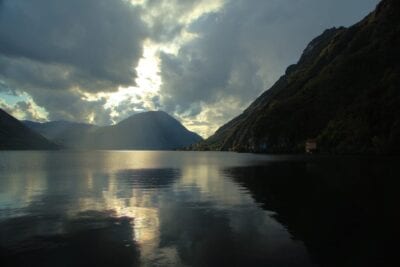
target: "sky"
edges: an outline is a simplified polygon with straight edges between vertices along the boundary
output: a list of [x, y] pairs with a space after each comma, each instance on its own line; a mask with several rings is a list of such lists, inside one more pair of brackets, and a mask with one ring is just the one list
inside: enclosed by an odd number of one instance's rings
[[328, 28], [352, 25], [360, 20], [375, 8], [379, 0], [130, 0], [0, 0], [0, 107], [18, 118], [39, 121], [65, 120], [103, 125], [113, 124], [136, 113], [153, 110], [164, 110], [179, 120], [188, 128], [205, 137], [210, 136], [219, 127], [239, 114], [264, 91], [271, 87], [285, 71], [286, 67], [296, 62], [309, 42]]

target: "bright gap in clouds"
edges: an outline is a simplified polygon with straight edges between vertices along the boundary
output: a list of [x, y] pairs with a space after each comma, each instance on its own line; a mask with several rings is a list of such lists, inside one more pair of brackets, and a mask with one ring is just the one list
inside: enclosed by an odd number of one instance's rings
[[[360, 19], [373, 9], [378, 0], [316, 0], [298, 1], [284, 0], [276, 1], [254, 0], [194, 0], [123, 0], [63, 1], [56, 5], [50, 0], [43, 0], [33, 7], [28, 0], [5, 0], [10, 3], [17, 1], [22, 7], [16, 10], [15, 5], [3, 5], [4, 24], [0, 24], [0, 36], [10, 41], [13, 53], [0, 48], [0, 108], [6, 109], [19, 119], [55, 120], [66, 120], [106, 125], [118, 122], [136, 113], [153, 110], [163, 110], [174, 116], [189, 129], [205, 137], [209, 136], [219, 127], [243, 111], [260, 93], [269, 88], [284, 72], [287, 66], [296, 62], [306, 44], [325, 29], [333, 26], [350, 25]], [[49, 10], [60, 6], [59, 16], [46, 16]], [[38, 21], [21, 15], [26, 13], [43, 19]], [[31, 28], [37, 30], [32, 39], [26, 30]], [[64, 47], [74, 43], [76, 47]], [[76, 22], [75, 28], [70, 25]]]
[[7, 92], [0, 92], [0, 108], [4, 110], [8, 113], [11, 114], [19, 119], [28, 120], [38, 121], [42, 122], [47, 121], [48, 117], [48, 112], [44, 108], [39, 106], [35, 103], [30, 95], [26, 93], [14, 94]]
[[157, 55], [159, 51], [159, 47], [149, 41], [146, 41], [143, 46], [143, 55], [135, 69], [137, 73], [137, 77], [135, 80], [137, 86], [119, 87], [118, 92], [110, 93], [85, 94], [85, 100], [90, 101], [95, 101], [102, 98], [106, 99], [104, 106], [105, 109], [110, 111], [110, 113], [113, 123], [116, 123], [132, 114], [156, 109], [157, 108], [154, 103], [153, 98], [157, 96], [159, 92], [161, 84], [160, 69], [160, 63]]

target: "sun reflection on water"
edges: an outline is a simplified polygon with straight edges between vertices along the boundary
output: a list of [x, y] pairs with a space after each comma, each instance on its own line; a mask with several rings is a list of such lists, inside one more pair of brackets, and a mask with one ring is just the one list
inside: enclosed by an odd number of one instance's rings
[[[5, 189], [0, 189], [0, 219], [2, 210], [7, 204], [1, 195], [5, 193], [4, 199], [12, 199], [12, 203], [36, 216], [37, 226], [32, 234], [40, 227], [43, 233], [48, 233], [50, 228], [54, 228], [53, 234], [65, 234], [72, 229], [67, 226], [81, 219], [83, 214], [104, 214], [109, 217], [123, 219], [128, 216], [126, 227], [130, 230], [122, 236], [123, 245], [130, 246], [136, 245], [140, 251], [140, 260], [146, 266], [178, 266], [191, 259], [192, 253], [203, 253], [209, 252], [208, 242], [225, 242], [224, 238], [233, 244], [240, 238], [263, 235], [270, 238], [263, 238], [254, 243], [254, 249], [272, 244], [284, 246], [291, 243], [290, 236], [284, 228], [270, 218], [270, 214], [258, 209], [250, 195], [246, 193], [234, 182], [221, 172], [226, 165], [245, 162], [245, 155], [230, 154], [225, 160], [225, 154], [201, 153], [193, 154], [182, 152], [114, 152], [100, 151], [98, 152], [65, 152], [58, 154], [43, 154], [42, 167], [35, 171], [27, 171], [20, 173], [9, 172], [8, 179], [0, 180]], [[83, 226], [89, 228], [94, 226], [83, 220]], [[223, 235], [220, 239], [216, 238], [222, 230]], [[192, 249], [193, 244], [197, 246], [198, 251]], [[115, 224], [122, 220], [110, 221]]]

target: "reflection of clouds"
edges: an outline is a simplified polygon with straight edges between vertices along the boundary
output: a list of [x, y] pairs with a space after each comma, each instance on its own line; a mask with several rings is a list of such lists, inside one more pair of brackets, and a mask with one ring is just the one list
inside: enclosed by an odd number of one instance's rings
[[[135, 242], [131, 226], [132, 222], [130, 218], [126, 217], [117, 217], [115, 213], [111, 211], [86, 211], [77, 214], [72, 218], [64, 217], [62, 221], [64, 230], [63, 232], [53, 232], [45, 227], [54, 224], [53, 220], [46, 221], [36, 216], [23, 216], [6, 220], [0, 222], [0, 263], [4, 266], [105, 266], [138, 266], [140, 252], [139, 248]], [[39, 235], [38, 228], [43, 228]]]
[[[2, 212], [6, 214], [7, 210], [12, 210], [16, 216], [15, 211], [16, 209], [20, 210], [27, 207], [30, 203], [40, 197], [40, 195], [44, 193], [47, 188], [46, 172], [39, 167], [37, 167], [45, 163], [41, 153], [29, 152], [21, 152], [17, 151], [13, 152], [8, 151], [6, 152], [0, 152], [0, 220], [2, 216]], [[23, 172], [20, 171], [21, 167], [28, 170]], [[23, 166], [19, 165], [21, 158], [23, 161]]]
[[140, 245], [142, 249], [148, 249], [153, 248], [157, 245], [157, 241], [159, 233], [159, 213], [158, 209], [147, 205], [147, 203], [151, 203], [152, 196], [148, 194], [144, 195], [133, 189], [131, 197], [127, 199], [119, 198], [117, 196], [117, 192], [109, 191], [104, 192], [103, 198], [106, 209], [111, 209], [115, 211], [117, 216], [126, 216], [134, 219], [133, 229], [136, 242]]
[[172, 202], [160, 210], [160, 247], [173, 248], [177, 251], [181, 261], [190, 266], [265, 266], [269, 264], [273, 266], [313, 266], [309, 263], [305, 248], [301, 242], [294, 242], [284, 227], [271, 218], [271, 214], [253, 206], [238, 208], [234, 210], [216, 209], [213, 202], [203, 202], [200, 207], [195, 208], [183, 206]]
[[15, 173], [7, 174], [7, 177], [0, 177], [0, 219], [2, 218], [1, 213], [9, 209], [11, 210], [22, 209], [28, 206], [32, 202], [39, 198], [41, 194], [45, 191], [47, 187], [47, 183], [45, 177], [45, 173], [41, 172], [35, 172], [33, 173]]
[[220, 166], [202, 164], [204, 165], [196, 165], [185, 167], [183, 167], [182, 174], [182, 179], [173, 187], [178, 191], [184, 190], [185, 191], [195, 192], [199, 191], [201, 194], [193, 194], [192, 197], [198, 196], [191, 201], [213, 201], [217, 207], [224, 208], [230, 208], [243, 205], [248, 205], [253, 203], [252, 199], [247, 195], [242, 193], [240, 188], [235, 184], [221, 175]]
[[[207, 213], [215, 209], [219, 210], [217, 217], [226, 218], [217, 224], [217, 231], [224, 231], [219, 227], [226, 227], [237, 214], [229, 214], [223, 209], [231, 209], [240, 206], [249, 206], [253, 203], [250, 197], [241, 193], [235, 184], [229, 180], [221, 177], [218, 165], [184, 165], [181, 172], [174, 169], [137, 170], [133, 169], [121, 170], [102, 175], [107, 176], [107, 185], [103, 185], [102, 198], [94, 199], [90, 197], [80, 199], [79, 211], [90, 210], [114, 210], [117, 216], [125, 216], [133, 218], [134, 224], [132, 225], [135, 239], [141, 249], [142, 261], [151, 265], [173, 265], [182, 261], [181, 257], [190, 257], [190, 255], [182, 254], [182, 250], [187, 250], [187, 247], [175, 244], [164, 243], [166, 233], [172, 233], [177, 235], [177, 243], [183, 242], [190, 237], [195, 242], [200, 241], [194, 236], [189, 236], [197, 229], [209, 224], [202, 220], [210, 217]], [[244, 231], [244, 227], [231, 228], [236, 231]], [[205, 231], [205, 242], [211, 242]], [[234, 232], [228, 232], [229, 238], [233, 238]], [[201, 246], [202, 254], [209, 250]], [[218, 236], [218, 233], [207, 233], [214, 235]], [[160, 239], [164, 234], [164, 241]], [[93, 178], [89, 180], [95, 180], [99, 177]], [[183, 262], [189, 262], [187, 258]], [[181, 232], [177, 233], [173, 229]]]
[[[144, 259], [150, 259], [157, 249], [159, 242], [159, 228], [160, 224], [159, 213], [159, 208], [161, 200], [159, 198], [161, 189], [169, 185], [177, 179], [180, 175], [179, 170], [166, 168], [168, 169], [126, 169], [106, 174], [108, 182], [106, 186], [103, 186], [102, 196], [99, 200], [91, 197], [83, 198], [79, 198], [79, 208], [76, 212], [88, 210], [114, 210], [117, 217], [128, 217], [133, 218], [134, 223], [132, 225], [135, 241], [141, 247], [141, 254]], [[162, 251], [163, 255], [170, 257], [173, 253], [166, 251]], [[96, 180], [95, 173], [86, 178], [90, 180]]]
[[119, 171], [115, 174], [117, 179], [119, 180], [119, 184], [126, 185], [130, 187], [141, 188], [143, 189], [160, 188], [166, 187], [172, 184], [180, 175], [180, 171], [175, 169], [166, 168], [164, 169], [128, 169]]
[[[142, 263], [149, 266], [170, 266], [195, 265], [203, 262], [206, 266], [229, 262], [245, 265], [247, 261], [269, 262], [282, 256], [277, 252], [282, 250], [304, 259], [304, 248], [293, 242], [285, 229], [271, 217], [271, 214], [260, 209], [246, 191], [220, 171], [226, 166], [246, 165], [253, 159], [259, 159], [259, 156], [222, 153], [162, 152], [101, 152], [71, 152], [55, 153], [45, 158], [43, 165], [36, 170], [37, 176], [32, 176], [31, 182], [22, 171], [0, 182], [7, 187], [4, 192], [11, 188], [27, 187], [42, 193], [24, 201], [30, 205], [23, 210], [37, 217], [36, 227], [40, 227], [42, 234], [46, 232], [46, 226], [54, 234], [66, 234], [69, 230], [67, 222], [76, 221], [82, 222], [82, 214], [94, 214], [109, 211], [110, 217], [121, 218], [130, 218], [130, 223], [123, 226], [130, 228], [129, 242], [137, 244], [139, 249]], [[16, 198], [23, 199], [31, 194], [27, 191], [15, 192]], [[118, 236], [124, 243], [128, 236]], [[93, 227], [84, 223], [82, 227]], [[21, 183], [12, 183], [19, 179]], [[44, 214], [47, 218], [38, 218]], [[47, 203], [40, 207], [39, 203]], [[5, 205], [1, 199], [0, 205]]]

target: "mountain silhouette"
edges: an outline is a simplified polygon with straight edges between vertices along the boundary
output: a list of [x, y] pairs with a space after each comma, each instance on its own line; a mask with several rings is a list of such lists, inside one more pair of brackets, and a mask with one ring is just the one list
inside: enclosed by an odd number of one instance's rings
[[192, 148], [201, 150], [226, 150], [273, 153], [292, 153], [304, 151], [307, 140], [312, 139], [316, 142], [319, 151], [327, 153], [400, 153], [400, 1], [392, 0], [383, 0], [372, 13], [354, 26], [347, 28], [334, 28], [327, 30], [308, 45], [297, 64], [288, 67], [285, 74], [268, 90], [259, 97], [240, 115], [218, 129], [214, 135]]
[[69, 148], [88, 149], [104, 149], [127, 150], [133, 149], [142, 150], [169, 150], [178, 149], [193, 144], [202, 140], [200, 136], [186, 129], [181, 123], [165, 112], [161, 111], [151, 111], [133, 115], [126, 119], [114, 125], [103, 127], [87, 124], [59, 121], [43, 123], [39, 123], [28, 121], [23, 122], [28, 126], [55, 142]]
[[0, 150], [48, 150], [61, 148], [48, 140], [44, 137], [30, 129], [18, 120], [4, 111], [5, 110], [0, 109]]

